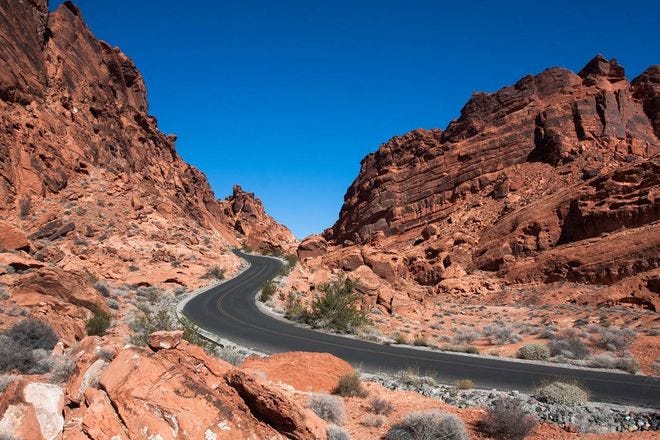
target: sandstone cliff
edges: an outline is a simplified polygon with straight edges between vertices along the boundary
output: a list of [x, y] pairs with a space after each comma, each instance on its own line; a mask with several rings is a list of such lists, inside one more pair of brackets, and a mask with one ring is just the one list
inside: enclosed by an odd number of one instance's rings
[[[660, 167], [660, 141], [658, 134], [660, 68], [654, 65], [632, 81], [628, 81], [620, 64], [597, 55], [577, 74], [562, 68], [552, 68], [493, 93], [475, 93], [462, 110], [460, 117], [443, 130], [417, 130], [393, 138], [362, 160], [360, 173], [347, 192], [337, 223], [320, 236], [310, 237], [301, 244], [297, 253], [312, 267], [322, 266], [350, 271], [372, 272], [388, 284], [398, 285], [400, 304], [427, 291], [438, 292], [451, 291], [457, 280], [480, 273], [498, 282], [545, 284], [562, 280], [591, 285], [611, 285], [629, 277], [657, 269], [660, 264]], [[660, 304], [658, 291], [651, 282], [641, 293], [619, 292], [596, 301], [635, 302], [655, 310]], [[387, 287], [374, 296], [391, 311], [392, 298]]]
[[[162, 134], [154, 117], [149, 115], [145, 82], [133, 62], [117, 48], [95, 38], [74, 3], [65, 2], [50, 14], [46, 0], [0, 2], [0, 260], [0, 288], [9, 292], [9, 298], [0, 298], [1, 308], [11, 316], [3, 320], [4, 327], [26, 312], [50, 321], [67, 341], [82, 338], [90, 307], [107, 302], [90, 285], [98, 280], [131, 290], [138, 287], [193, 288], [210, 281], [201, 277], [214, 265], [231, 273], [240, 264], [229, 248], [246, 244], [253, 248], [286, 250], [296, 240], [288, 229], [272, 219], [255, 196], [237, 187], [229, 199], [217, 201], [203, 173], [183, 161], [175, 149], [176, 136]], [[73, 300], [69, 288], [75, 288], [79, 300]]]

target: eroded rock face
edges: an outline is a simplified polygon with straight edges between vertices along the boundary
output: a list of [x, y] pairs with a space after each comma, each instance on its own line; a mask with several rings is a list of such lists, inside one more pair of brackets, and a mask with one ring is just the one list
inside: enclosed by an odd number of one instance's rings
[[[276, 384], [261, 378], [246, 369], [238, 369], [221, 360], [211, 357], [199, 347], [182, 340], [180, 332], [160, 332], [151, 335], [150, 340], [155, 348], [125, 347], [111, 360], [99, 353], [104, 341], [95, 337], [85, 338], [73, 354], [76, 361], [76, 368], [66, 387], [66, 405], [60, 405], [59, 414], [63, 412], [65, 421], [64, 438], [88, 438], [102, 440], [113, 438], [150, 439], [268, 439], [291, 438], [304, 440], [325, 439], [325, 423], [309, 410], [302, 407], [292, 395]], [[33, 403], [17, 408], [2, 404], [6, 400], [0, 399], [0, 420], [13, 416], [22, 408], [21, 427], [34, 422], [30, 412]], [[22, 391], [17, 384], [10, 384], [13, 395]], [[162, 341], [177, 341], [165, 347]], [[296, 368], [303, 368], [304, 364], [299, 361]]]
[[[296, 241], [290, 231], [272, 219], [255, 196], [237, 187], [229, 199], [217, 201], [203, 173], [181, 160], [175, 149], [176, 136], [160, 132], [156, 119], [149, 114], [145, 82], [133, 62], [119, 49], [97, 39], [86, 25], [79, 9], [72, 2], [64, 2], [49, 14], [46, 0], [0, 1], [0, 174], [0, 257], [12, 260], [12, 265], [0, 265], [0, 285], [14, 286], [16, 303], [10, 305], [51, 322], [68, 344], [82, 337], [89, 307], [107, 300], [91, 299], [90, 287], [97, 278], [110, 285], [118, 282], [139, 286], [156, 286], [166, 291], [177, 286], [195, 288], [206, 282], [201, 276], [212, 266], [218, 266], [230, 273], [241, 264], [229, 249], [244, 244], [257, 248], [286, 250]], [[24, 270], [42, 266], [49, 267], [32, 276]], [[3, 316], [3, 326], [11, 320]]]
[[[564, 280], [597, 285], [610, 285], [657, 268], [660, 263], [660, 195], [660, 183], [658, 179], [660, 78], [658, 66], [652, 66], [630, 83], [621, 65], [598, 55], [577, 74], [562, 68], [552, 68], [534, 76], [528, 75], [513, 85], [492, 93], [476, 93], [462, 109], [460, 117], [443, 130], [418, 130], [393, 138], [362, 160], [360, 173], [347, 192], [338, 221], [320, 237], [312, 237], [301, 243], [298, 252], [309, 267], [356, 272], [364, 264], [382, 280], [381, 284], [405, 292], [410, 299], [446, 292], [448, 287], [481, 284], [459, 280], [475, 271], [486, 271], [494, 282], [547, 283]], [[407, 302], [382, 293], [375, 302], [393, 310]]]
[[[388, 236], [399, 234], [444, 218], [458, 205], [456, 201], [466, 193], [483, 191], [497, 180], [494, 174], [511, 166], [537, 160], [555, 165], [573, 160], [587, 150], [610, 155], [633, 155], [641, 159], [650, 157], [660, 152], [660, 143], [654, 133], [653, 126], [640, 102], [633, 97], [635, 89], [625, 78], [622, 67], [599, 56], [593, 60], [577, 75], [565, 69], [553, 68], [534, 76], [527, 76], [514, 85], [492, 94], [479, 93], [473, 96], [463, 109], [460, 118], [449, 125], [446, 130], [418, 130], [394, 138], [363, 160], [360, 174], [348, 190], [338, 221], [325, 237], [339, 244], [348, 240], [363, 244], [378, 230]], [[649, 82], [640, 78], [638, 87]]]

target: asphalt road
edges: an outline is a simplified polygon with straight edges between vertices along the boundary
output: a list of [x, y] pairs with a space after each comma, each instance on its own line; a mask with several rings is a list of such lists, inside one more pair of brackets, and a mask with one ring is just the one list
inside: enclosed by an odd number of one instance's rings
[[193, 298], [184, 306], [183, 313], [200, 327], [243, 346], [267, 353], [295, 351], [329, 352], [366, 371], [373, 372], [394, 372], [413, 367], [421, 374], [433, 375], [442, 382], [450, 383], [457, 379], [469, 378], [480, 388], [530, 392], [539, 384], [558, 379], [576, 381], [585, 385], [590, 391], [592, 400], [649, 407], [660, 408], [660, 385], [657, 378], [637, 375], [613, 373], [591, 370], [566, 368], [436, 351], [424, 351], [398, 346], [384, 345], [333, 335], [295, 326], [262, 313], [255, 304], [254, 297], [265, 281], [274, 278], [281, 268], [281, 262], [271, 258], [255, 256], [236, 251], [237, 254], [251, 263], [251, 267], [239, 276]]

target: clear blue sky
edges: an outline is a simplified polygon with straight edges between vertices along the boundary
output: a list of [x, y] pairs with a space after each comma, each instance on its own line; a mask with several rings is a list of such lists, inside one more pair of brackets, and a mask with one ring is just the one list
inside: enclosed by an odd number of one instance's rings
[[162, 132], [178, 134], [177, 148], [182, 157], [206, 173], [218, 198], [227, 196], [235, 182], [256, 193], [275, 218], [290, 227], [298, 237], [322, 230], [335, 222], [346, 190], [359, 171], [360, 159], [391, 137], [416, 128], [446, 127], [474, 91], [495, 91], [525, 75], [556, 65], [578, 70], [597, 52], [618, 59], [632, 79], [649, 65], [660, 62], [660, 1], [501, 1], [283, 0], [178, 1], [162, 0], [81, 0], [76, 1], [94, 34], [120, 48], [137, 63], [147, 82], [151, 113], [158, 118]]

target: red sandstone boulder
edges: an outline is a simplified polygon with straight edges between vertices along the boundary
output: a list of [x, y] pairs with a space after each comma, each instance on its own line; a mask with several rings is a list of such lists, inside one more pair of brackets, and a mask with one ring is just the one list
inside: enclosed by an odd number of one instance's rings
[[[345, 361], [327, 353], [299, 352], [276, 353], [266, 357], [251, 356], [243, 362], [240, 368], [254, 370], [264, 373], [269, 380], [287, 384], [298, 390], [308, 392], [318, 392], [331, 393], [335, 388], [340, 377], [344, 375], [354, 373], [352, 366]], [[301, 371], [306, 372], [301, 375]]]
[[29, 251], [30, 245], [24, 233], [20, 230], [6, 222], [0, 220], [0, 252], [5, 251], [11, 251], [22, 250]]

